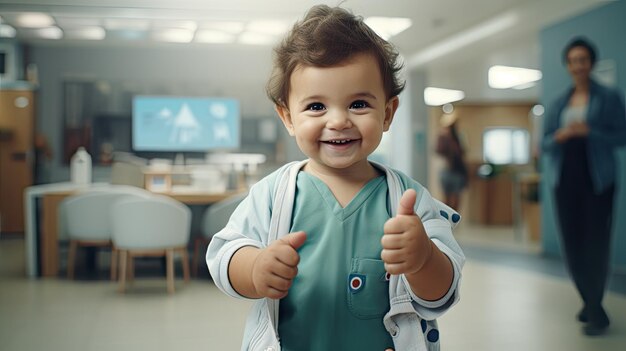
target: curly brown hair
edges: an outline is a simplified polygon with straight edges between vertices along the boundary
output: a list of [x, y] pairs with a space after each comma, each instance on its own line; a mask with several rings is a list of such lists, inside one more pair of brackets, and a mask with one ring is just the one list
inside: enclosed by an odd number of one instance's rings
[[398, 60], [399, 54], [393, 45], [381, 38], [368, 26], [364, 22], [362, 16], [356, 16], [347, 10], [339, 7], [330, 7], [326, 5], [316, 5], [310, 9], [302, 20], [295, 23], [292, 29], [274, 50], [274, 64], [273, 71], [266, 87], [267, 96], [277, 105], [286, 107], [290, 88], [290, 77], [295, 68], [300, 64], [321, 67], [333, 66], [341, 63], [357, 54], [370, 53], [377, 59], [379, 66], [387, 99], [396, 96], [404, 89], [405, 82], [400, 80], [397, 75], [404, 65]]

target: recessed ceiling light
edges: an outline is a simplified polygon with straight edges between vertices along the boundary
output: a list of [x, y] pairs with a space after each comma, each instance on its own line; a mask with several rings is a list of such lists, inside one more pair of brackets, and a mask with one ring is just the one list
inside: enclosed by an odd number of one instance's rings
[[35, 34], [41, 38], [46, 39], [57, 40], [63, 38], [63, 32], [59, 27], [53, 26], [51, 27], [35, 29]]
[[94, 26], [86, 26], [84, 27], [66, 28], [64, 31], [65, 36], [70, 39], [93, 40], [103, 40], [106, 36], [106, 32], [102, 27]]
[[194, 35], [193, 31], [187, 29], [177, 28], [170, 28], [166, 29], [156, 30], [152, 33], [152, 39], [159, 41], [178, 43], [188, 43], [192, 41]]
[[144, 40], [148, 38], [148, 32], [141, 30], [107, 30], [106, 33], [107, 38], [116, 39], [126, 40], [131, 41], [135, 41]]
[[258, 45], [271, 45], [276, 42], [277, 38], [273, 36], [269, 35], [252, 32], [245, 32], [240, 34], [238, 38], [238, 42], [243, 44]]
[[465, 95], [464, 91], [448, 89], [432, 87], [428, 87], [424, 89], [424, 100], [427, 105], [432, 106], [439, 106], [464, 99]]
[[122, 19], [113, 18], [109, 19], [104, 19], [104, 27], [108, 30], [147, 30], [151, 24], [148, 20], [140, 19]]
[[195, 42], [210, 43], [230, 43], [235, 41], [235, 35], [215, 30], [197, 30], [194, 40]]
[[237, 34], [241, 33], [244, 29], [244, 25], [242, 22], [230, 21], [215, 21], [213, 22], [205, 22], [200, 25], [200, 28], [205, 29], [210, 29], [232, 34]]
[[54, 25], [54, 20], [51, 16], [41, 12], [25, 12], [17, 15], [15, 19], [15, 23], [20, 27], [29, 28], [40, 28], [49, 27]]
[[364, 22], [381, 37], [386, 40], [394, 36], [411, 27], [412, 23], [411, 19], [407, 18], [379, 17], [368, 17]]
[[542, 73], [538, 70], [516, 67], [496, 65], [490, 68], [488, 72], [488, 82], [490, 87], [496, 89], [506, 89], [525, 85], [540, 80], [542, 77]]
[[13, 38], [16, 36], [16, 32], [15, 28], [9, 25], [5, 24], [0, 24], [0, 38]]
[[16, 18], [16, 23], [19, 27], [30, 28], [41, 28], [53, 26], [55, 23], [53, 18], [49, 15], [44, 13], [36, 12], [27, 12], [18, 14]]
[[198, 26], [196, 22], [191, 20], [156, 20], [152, 22], [153, 28], [165, 28], [172, 29], [176, 28], [185, 29], [192, 31], [196, 30]]
[[56, 22], [58, 26], [65, 29], [67, 27], [73, 27], [94, 26], [101, 26], [101, 20], [98, 18], [71, 17], [65, 17], [55, 16]]
[[270, 35], [281, 35], [287, 32], [289, 28], [289, 23], [284, 21], [274, 20], [259, 20], [249, 22], [246, 28], [248, 31], [253, 32]]
[[512, 87], [512, 89], [519, 90], [523, 90], [531, 88], [537, 85], [537, 82], [535, 81], [531, 82], [530, 82], [518, 85]]

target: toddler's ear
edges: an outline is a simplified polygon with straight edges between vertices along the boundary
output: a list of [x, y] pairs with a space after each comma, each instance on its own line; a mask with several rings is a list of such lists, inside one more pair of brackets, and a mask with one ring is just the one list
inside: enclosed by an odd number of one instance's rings
[[385, 119], [383, 125], [383, 129], [384, 131], [388, 131], [394, 116], [399, 104], [399, 100], [398, 96], [394, 96], [386, 103], [385, 110]]
[[279, 105], [275, 105], [275, 109], [280, 118], [287, 130], [289, 134], [289, 135], [294, 136], [294, 131], [290, 113], [289, 109], [285, 106]]

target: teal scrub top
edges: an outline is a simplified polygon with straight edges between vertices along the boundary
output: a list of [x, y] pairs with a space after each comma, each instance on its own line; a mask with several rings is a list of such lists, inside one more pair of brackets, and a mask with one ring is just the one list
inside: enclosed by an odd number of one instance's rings
[[388, 278], [380, 254], [384, 223], [389, 219], [387, 185], [385, 177], [381, 176], [368, 182], [345, 208], [341, 207], [326, 184], [318, 178], [308, 173], [300, 172], [297, 178], [297, 187], [291, 228], [290, 232], [303, 231], [307, 233], [306, 243], [299, 249], [300, 261], [297, 274], [287, 296], [280, 301], [278, 330], [282, 349], [286, 351], [371, 350], [383, 350], [393, 347], [393, 341], [383, 325], [383, 316], [389, 311]]

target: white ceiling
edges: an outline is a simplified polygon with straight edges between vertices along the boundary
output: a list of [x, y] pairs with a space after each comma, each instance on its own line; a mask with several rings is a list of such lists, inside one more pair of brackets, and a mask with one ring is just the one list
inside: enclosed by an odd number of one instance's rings
[[[344, 0], [340, 5], [362, 16], [411, 17], [413, 26], [390, 40], [398, 47], [411, 69], [422, 69], [426, 71], [429, 85], [464, 90], [468, 102], [499, 101], [532, 101], [538, 98], [539, 87], [522, 90], [491, 90], [487, 84], [487, 69], [495, 64], [534, 68], [539, 68], [539, 55], [538, 34], [541, 28], [555, 22], [588, 10], [607, 2], [602, 0], [421, 0]], [[286, 19], [294, 21], [302, 16], [307, 9], [320, 1], [300, 0], [224, 0], [220, 1], [198, 0], [110, 0], [106, 1], [80, 0], [0, 0], [0, 14], [10, 25], [14, 12], [27, 11], [48, 12], [54, 17], [117, 18], [188, 19], [198, 21], [224, 20], [245, 21], [256, 19]], [[507, 19], [509, 25], [486, 37], [480, 38], [424, 62], [419, 59], [429, 49], [456, 36], [462, 36], [498, 19]], [[27, 38], [18, 31], [19, 40], [35, 45], [125, 45], [105, 40], [97, 43], [62, 40], [53, 42]], [[222, 45], [215, 46], [215, 54], [236, 50], [236, 44]], [[256, 71], [265, 76], [269, 68], [264, 67]], [[331, 6], [340, 1], [326, 1]], [[270, 46], [258, 48], [269, 52]], [[142, 45], [164, 45], [145, 43]], [[186, 44], [191, 45], [212, 45], [208, 44]]]

